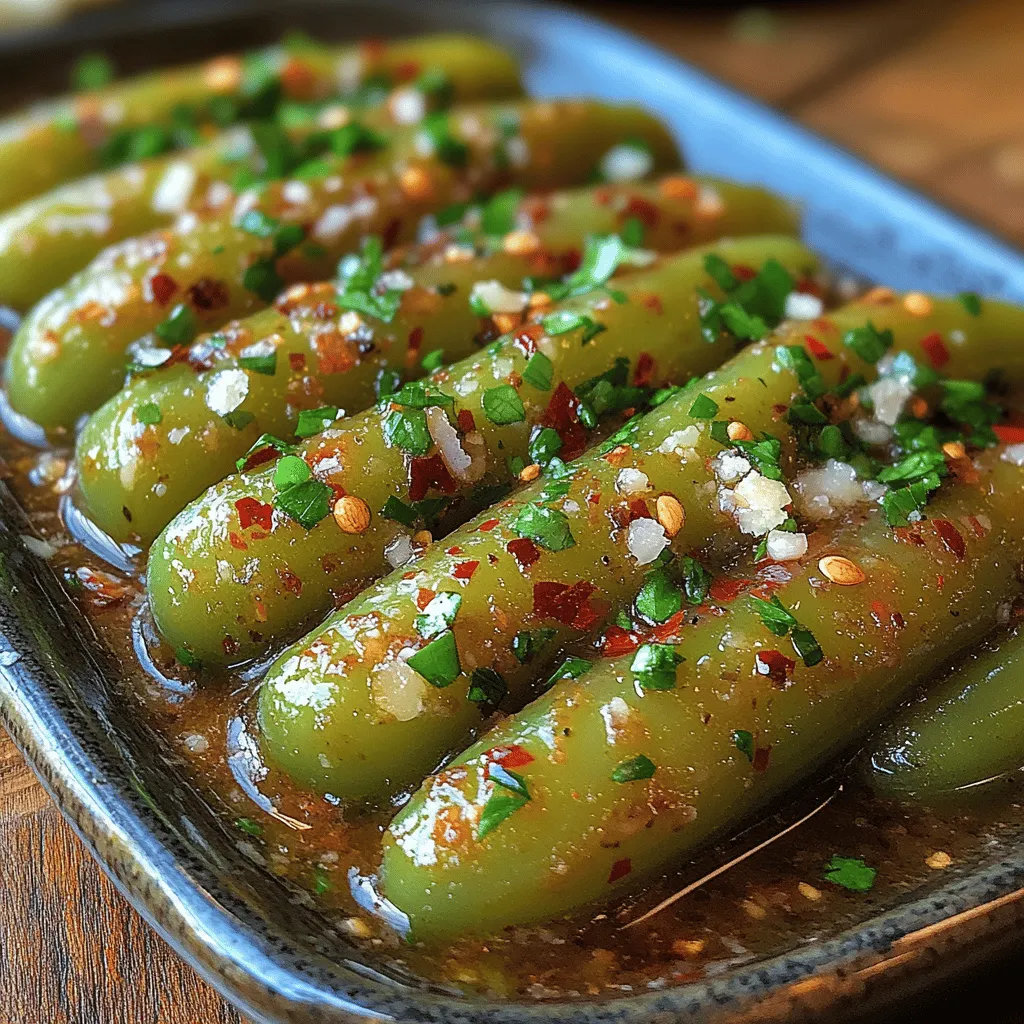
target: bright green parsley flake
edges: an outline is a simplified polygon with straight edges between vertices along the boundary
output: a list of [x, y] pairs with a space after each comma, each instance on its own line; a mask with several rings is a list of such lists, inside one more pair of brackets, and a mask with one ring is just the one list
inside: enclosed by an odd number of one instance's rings
[[846, 461], [851, 452], [851, 447], [847, 442], [840, 427], [832, 424], [827, 424], [822, 429], [817, 439], [817, 449], [821, 456], [826, 459], [830, 458], [842, 461]]
[[972, 316], [976, 317], [981, 314], [982, 304], [980, 297], [975, 293], [967, 292], [958, 294], [958, 300], [966, 311]]
[[438, 515], [448, 502], [447, 498], [429, 498], [409, 504], [403, 502], [394, 496], [390, 496], [385, 503], [379, 514], [384, 518], [411, 527], [417, 520], [422, 519], [429, 522], [434, 516]]
[[634, 602], [636, 612], [650, 623], [664, 623], [682, 608], [682, 593], [673, 583], [668, 572], [663, 569], [656, 569], [648, 574]]
[[581, 344], [585, 345], [598, 335], [608, 329], [605, 325], [598, 322], [586, 315], [567, 310], [563, 310], [547, 315], [542, 319], [541, 324], [545, 331], [552, 337], [582, 328]]
[[583, 259], [579, 268], [563, 283], [553, 284], [545, 289], [553, 300], [560, 301], [570, 297], [584, 294], [603, 287], [618, 267], [626, 254], [627, 248], [619, 236], [614, 234], [606, 236], [589, 236], [585, 242]]
[[158, 425], [162, 419], [162, 413], [158, 404], [154, 402], [145, 402], [136, 407], [135, 411], [137, 420], [146, 425]]
[[268, 448], [272, 448], [281, 455], [293, 455], [298, 451], [298, 447], [272, 434], [263, 433], [242, 457], [236, 460], [236, 467], [240, 473], [245, 469], [252, 456]]
[[506, 682], [500, 674], [492, 668], [486, 667], [477, 667], [472, 673], [470, 686], [467, 696], [470, 701], [485, 706], [496, 707], [501, 704], [508, 692], [508, 687]]
[[718, 404], [708, 396], [700, 393], [694, 401], [689, 410], [689, 415], [696, 419], [707, 420], [711, 420], [718, 414], [719, 408]]
[[525, 780], [516, 773], [492, 763], [489, 769], [489, 776], [497, 785], [482, 810], [477, 829], [477, 838], [482, 839], [506, 820], [530, 800], [530, 796]]
[[239, 365], [244, 369], [264, 375], [271, 376], [276, 375], [277, 363], [277, 352], [274, 351], [266, 354], [249, 356], [240, 356], [238, 360]]
[[172, 311], [168, 318], [156, 326], [155, 332], [160, 339], [171, 344], [187, 345], [195, 338], [198, 332], [198, 325], [194, 314], [190, 307], [184, 304], [178, 304]]
[[402, 291], [398, 289], [378, 290], [377, 283], [383, 272], [383, 247], [381, 239], [376, 236], [371, 236], [364, 241], [360, 254], [347, 256], [339, 264], [339, 287], [338, 304], [340, 308], [362, 313], [388, 323], [392, 321], [401, 303]]
[[326, 892], [330, 891], [333, 887], [329, 874], [323, 866], [318, 864], [314, 867], [313, 876], [313, 888], [316, 895], [322, 895]]
[[637, 650], [631, 665], [636, 681], [644, 690], [667, 690], [675, 688], [676, 678], [676, 667], [685, 660], [677, 653], [672, 645], [652, 643], [643, 645]]
[[489, 421], [497, 425], [506, 425], [524, 421], [526, 417], [523, 403], [516, 389], [511, 384], [502, 384], [493, 388], [487, 389], [483, 392], [481, 403], [483, 410]]
[[382, 427], [385, 443], [390, 447], [396, 447], [413, 456], [423, 456], [429, 451], [433, 443], [428, 427], [425, 413], [421, 410], [413, 408], [407, 409], [392, 410], [385, 418]]
[[614, 768], [611, 774], [612, 781], [619, 783], [627, 783], [649, 779], [656, 773], [656, 765], [646, 756], [642, 754], [621, 762]]
[[543, 427], [536, 431], [529, 441], [528, 451], [532, 463], [545, 467], [550, 461], [562, 448], [562, 440], [557, 431], [549, 427]]
[[[372, 152], [386, 148], [388, 141], [387, 137], [357, 121], [353, 121], [330, 133], [330, 149], [336, 156], [344, 158], [354, 154]], [[336, 165], [328, 162], [327, 166], [330, 172], [336, 171]]]
[[827, 389], [822, 376], [803, 346], [794, 345], [776, 347], [776, 358], [780, 366], [794, 371], [807, 398], [812, 402], [824, 395]]
[[284, 281], [277, 271], [275, 261], [272, 257], [265, 257], [256, 260], [245, 271], [243, 277], [243, 287], [247, 290], [252, 292], [268, 303], [272, 303], [284, 286]]
[[577, 679], [584, 675], [593, 666], [589, 660], [577, 657], [567, 657], [558, 668], [554, 671], [545, 684], [545, 689], [549, 689], [557, 683], [566, 679]]
[[73, 68], [71, 78], [72, 89], [76, 91], [83, 91], [101, 88], [113, 81], [115, 74], [114, 64], [104, 53], [90, 53], [82, 56], [77, 60]]
[[937, 476], [932, 480], [923, 480], [902, 488], [891, 489], [883, 496], [882, 506], [888, 526], [905, 526], [919, 518], [927, 504], [930, 492], [940, 485]]
[[445, 113], [434, 113], [424, 118], [421, 128], [422, 134], [427, 138], [437, 158], [449, 166], [463, 166], [468, 162], [469, 148], [465, 143], [453, 134], [450, 121]]
[[547, 391], [551, 389], [553, 378], [553, 365], [550, 359], [543, 353], [538, 351], [533, 354], [527, 362], [522, 374], [523, 380], [538, 390]]
[[621, 228], [619, 234], [626, 246], [634, 249], [642, 247], [644, 243], [645, 233], [645, 228], [643, 223], [638, 217], [630, 217], [626, 219]]
[[300, 411], [296, 427], [294, 432], [296, 437], [305, 438], [315, 435], [323, 431], [335, 421], [339, 412], [338, 407], [326, 406], [315, 409]]
[[754, 738], [751, 732], [744, 730], [735, 730], [732, 734], [733, 743], [737, 749], [747, 758], [749, 762], [753, 761], [755, 751]]
[[710, 574], [698, 560], [686, 555], [681, 561], [681, 567], [685, 594], [688, 603], [695, 605], [703, 604], [707, 597], [710, 588], [711, 580]]
[[498, 193], [493, 196], [485, 203], [481, 212], [481, 229], [487, 236], [502, 236], [514, 230], [517, 211], [524, 194], [523, 189], [513, 188]]
[[851, 329], [843, 335], [843, 344], [854, 351], [863, 361], [874, 364], [891, 348], [894, 338], [891, 330], [878, 331], [871, 322], [865, 326]]
[[244, 430], [254, 421], [255, 417], [252, 413], [246, 410], [238, 409], [222, 416], [223, 421], [229, 426], [239, 431]]
[[291, 485], [276, 494], [274, 502], [276, 508], [308, 530], [311, 529], [329, 515], [333, 497], [332, 488], [313, 477]]
[[799, 624], [795, 617], [785, 607], [777, 595], [772, 595], [769, 601], [752, 596], [748, 598], [754, 610], [758, 612], [763, 624], [770, 632], [779, 637], [789, 636], [797, 653], [809, 668], [817, 664], [823, 659], [823, 653], [812, 632]]
[[793, 289], [794, 281], [786, 269], [775, 259], [768, 259], [755, 276], [742, 281], [719, 255], [712, 253], [705, 256], [704, 266], [707, 273], [725, 293], [725, 301], [719, 301], [702, 288], [698, 288], [698, 310], [702, 336], [710, 343], [715, 343], [725, 334], [743, 340], [758, 340], [783, 319], [786, 298]]
[[436, 688], [443, 688], [453, 683], [462, 671], [454, 634], [451, 630], [446, 630], [409, 658], [406, 663]]
[[511, 643], [511, 651], [521, 665], [528, 662], [547, 645], [556, 634], [556, 630], [551, 628], [543, 628], [532, 631], [522, 631], [515, 634]]
[[248, 817], [242, 817], [235, 820], [235, 826], [240, 830], [248, 835], [255, 837], [260, 837], [264, 834], [264, 829], [259, 823]]
[[855, 892], [865, 892], [872, 889], [877, 875], [877, 869], [870, 867], [860, 858], [848, 858], [834, 854], [824, 870], [823, 877], [828, 882]]
[[185, 646], [180, 646], [175, 648], [175, 657], [177, 661], [188, 668], [197, 669], [201, 667], [201, 660], [190, 650]]
[[462, 602], [462, 595], [454, 592], [443, 592], [437, 594], [415, 620], [415, 627], [418, 633], [426, 639], [431, 639], [451, 627], [455, 620]]
[[542, 548], [551, 551], [560, 551], [575, 545], [575, 541], [572, 535], [568, 517], [558, 509], [529, 504], [522, 508], [513, 526], [520, 536], [531, 540]]
[[431, 373], [441, 368], [444, 363], [444, 353], [443, 349], [438, 348], [427, 353], [421, 360], [421, 366], [426, 372]]

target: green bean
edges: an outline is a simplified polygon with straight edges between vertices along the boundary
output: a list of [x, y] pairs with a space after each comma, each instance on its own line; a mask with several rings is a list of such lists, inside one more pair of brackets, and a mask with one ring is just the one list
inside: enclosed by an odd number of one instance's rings
[[[698, 243], [714, 237], [796, 230], [796, 219], [784, 203], [764, 191], [718, 182], [671, 178], [659, 184], [603, 187], [522, 198], [515, 192], [502, 193], [482, 209], [469, 210], [465, 220], [478, 226], [475, 249], [465, 244], [465, 228], [451, 230], [405, 257], [402, 300], [390, 321], [340, 308], [334, 286], [297, 287], [275, 306], [222, 330], [214, 343], [206, 336], [192, 345], [186, 357], [136, 379], [92, 415], [77, 439], [77, 461], [82, 497], [90, 517], [116, 540], [147, 544], [192, 499], [233, 471], [236, 462], [263, 432], [290, 437], [303, 407], [338, 406], [342, 415], [362, 410], [374, 400], [374, 382], [382, 371], [398, 368], [419, 376], [419, 358], [440, 350], [446, 363], [476, 352], [482, 322], [468, 302], [474, 282], [492, 280], [515, 289], [525, 277], [543, 278], [561, 273], [578, 254], [585, 236], [621, 230], [638, 238], [648, 251], [677, 248], [681, 239]], [[229, 368], [248, 376], [244, 426], [215, 414], [206, 402], [208, 383]], [[241, 354], [266, 349], [272, 366]], [[463, 244], [447, 244], [456, 235]], [[480, 236], [481, 225], [493, 234]]]
[[[445, 63], [431, 65], [417, 80], [420, 84], [371, 95], [372, 104], [347, 104], [337, 101], [296, 110], [292, 104], [279, 114], [284, 124], [271, 121], [234, 129], [196, 147], [103, 171], [32, 198], [0, 216], [0, 302], [25, 310], [84, 266], [106, 246], [164, 225], [189, 208], [207, 214], [227, 207], [236, 197], [229, 183], [237, 189], [254, 180], [315, 173], [318, 155], [388, 142], [379, 131], [415, 122], [444, 105], [515, 96], [519, 92], [514, 69], [492, 45], [476, 40], [453, 37], [440, 48], [435, 41], [425, 47], [423, 57], [435, 55]], [[377, 134], [358, 134], [359, 125]]]
[[463, 69], [483, 47], [490, 51], [490, 74], [495, 82], [505, 81], [511, 94], [519, 91], [519, 73], [511, 56], [500, 48], [473, 38], [455, 34], [333, 48], [310, 45], [295, 48], [275, 47], [238, 57], [221, 57], [196, 66], [165, 69], [64, 98], [40, 103], [0, 123], [0, 211], [103, 166], [132, 161], [180, 144], [189, 145], [206, 126], [233, 122], [241, 117], [265, 116], [283, 102], [325, 99], [334, 96], [361, 101], [382, 83], [412, 82], [426, 69], [444, 65], [454, 77], [462, 77]]
[[[1023, 470], [992, 453], [981, 459], [981, 487], [955, 482], [933, 499], [926, 520], [904, 531], [893, 531], [877, 507], [863, 523], [817, 530], [813, 554], [786, 565], [785, 576], [746, 563], [737, 575], [761, 584], [761, 599], [711, 600], [656, 644], [587, 667], [502, 724], [427, 782], [393, 821], [386, 836], [381, 877], [384, 896], [409, 917], [414, 938], [499, 930], [508, 925], [550, 919], [634, 885], [644, 877], [687, 858], [714, 836], [726, 835], [853, 742], [938, 665], [995, 623], [1000, 602], [1021, 587], [1016, 576], [1024, 550], [1024, 520], [1018, 498]], [[851, 560], [865, 576], [857, 586], [832, 585], [819, 565], [829, 555]], [[981, 535], [954, 527], [969, 517], [987, 516], [992, 526]], [[805, 636], [820, 639], [820, 650], [812, 656]], [[780, 613], [800, 623], [778, 625]]]
[[188, 341], [198, 332], [268, 305], [287, 283], [329, 276], [337, 259], [368, 233], [382, 234], [389, 245], [409, 239], [423, 214], [508, 182], [540, 190], [582, 182], [607, 153], [626, 146], [641, 153], [641, 169], [657, 172], [677, 163], [676, 149], [661, 124], [640, 110], [583, 101], [548, 101], [460, 109], [420, 130], [405, 147], [397, 142], [386, 154], [368, 157], [362, 173], [273, 183], [256, 192], [243, 193], [231, 216], [181, 218], [172, 229], [139, 237], [109, 249], [30, 312], [12, 342], [6, 368], [7, 397], [14, 410], [46, 428], [68, 427], [120, 389], [126, 350], [132, 342], [154, 331]]

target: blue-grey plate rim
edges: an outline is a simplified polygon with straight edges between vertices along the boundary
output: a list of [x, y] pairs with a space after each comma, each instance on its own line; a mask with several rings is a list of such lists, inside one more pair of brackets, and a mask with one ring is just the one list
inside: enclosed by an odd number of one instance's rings
[[[865, 1015], [991, 955], [1013, 939], [1024, 912], [1024, 842], [994, 863], [979, 864], [921, 898], [906, 902], [841, 934], [697, 983], [593, 1002], [490, 1002], [415, 981], [347, 941], [303, 897], [246, 859], [206, 801], [174, 784], [174, 757], [152, 745], [155, 737], [106, 683], [116, 670], [48, 568], [19, 539], [31, 529], [5, 486], [0, 494], [0, 716], [58, 807], [119, 890], [162, 937], [226, 998], [255, 1021], [351, 1021], [368, 1018], [449, 1024], [673, 1021]], [[345, 22], [354, 36], [459, 27], [504, 39], [527, 54], [529, 84], [539, 95], [576, 92], [645, 102], [675, 127], [695, 169], [769, 185], [805, 201], [807, 240], [835, 263], [885, 284], [945, 292], [969, 290], [1024, 301], [1024, 257], [995, 238], [779, 115], [616, 28], [564, 7], [464, 1], [423, 6], [412, 0], [313, 0], [288, 7], [289, 19], [312, 9]], [[96, 43], [154, 26], [206, 25], [281, 12], [271, 3], [177, 1], [96, 14], [50, 36], [28, 34], [0, 45], [0, 51], [39, 45]]]

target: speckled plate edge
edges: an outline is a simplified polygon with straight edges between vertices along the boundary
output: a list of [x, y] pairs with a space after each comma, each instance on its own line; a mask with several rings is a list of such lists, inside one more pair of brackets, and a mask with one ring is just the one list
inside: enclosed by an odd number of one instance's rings
[[[52, 575], [19, 541], [28, 526], [8, 493], [0, 495], [0, 716], [65, 817], [127, 899], [165, 939], [229, 1000], [258, 1021], [351, 1021], [368, 1017], [452, 1024], [707, 1020], [792, 1020], [863, 1015], [981, 960], [1014, 939], [1024, 912], [1024, 848], [962, 874], [941, 888], [832, 939], [743, 967], [706, 982], [596, 1002], [490, 1003], [415, 984], [344, 941], [301, 897], [232, 852], [213, 811], [195, 796], [160, 783], [173, 778], [174, 764], [156, 749], [145, 724], [131, 720], [109, 681], [116, 672]], [[1024, 300], [1024, 260], [1018, 253], [784, 119], [623, 33], [564, 9], [480, 2], [432, 5], [386, 0], [374, 4], [335, 2], [290, 5], [289, 18], [314, 8], [355, 36], [456, 26], [497, 36], [524, 52], [531, 86], [539, 95], [576, 92], [645, 102], [673, 124], [696, 168], [764, 183], [805, 200], [808, 240], [832, 260], [885, 283], [944, 291], [972, 290]], [[163, 24], [202, 23], [253, 12], [254, 5], [235, 3], [158, 4], [134, 16]], [[107, 19], [97, 37], [134, 28]]]

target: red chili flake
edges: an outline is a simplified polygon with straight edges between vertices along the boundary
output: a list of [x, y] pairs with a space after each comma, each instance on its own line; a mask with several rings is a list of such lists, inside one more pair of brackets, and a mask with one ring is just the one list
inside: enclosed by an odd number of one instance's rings
[[156, 273], [150, 280], [150, 287], [154, 301], [162, 306], [166, 305], [177, 290], [178, 286], [174, 279], [165, 273]]
[[745, 265], [733, 265], [731, 268], [734, 275], [742, 281], [750, 280], [757, 276], [757, 272], [755, 269]]
[[752, 761], [752, 767], [755, 772], [762, 772], [766, 771], [769, 765], [771, 746], [766, 747], [756, 747]]
[[650, 630], [648, 635], [652, 641], [659, 642], [665, 642], [672, 637], [677, 636], [684, 621], [685, 613], [681, 610], [671, 616], [666, 622], [659, 625]]
[[635, 499], [629, 503], [629, 523], [635, 520], [653, 518], [649, 511], [646, 500], [642, 499]]
[[290, 366], [293, 371], [300, 372], [304, 370], [306, 366], [306, 356], [302, 353], [290, 353], [288, 357]]
[[581, 629], [587, 628], [596, 619], [596, 612], [587, 602], [596, 589], [592, 583], [580, 581], [570, 586], [554, 582], [538, 582], [533, 585], [533, 610], [535, 615], [541, 618], [552, 618], [566, 625]]
[[613, 883], [622, 878], [630, 874], [632, 869], [630, 858], [623, 858], [615, 862], [612, 867], [608, 877], [608, 884]]
[[709, 588], [709, 596], [715, 603], [729, 603], [737, 598], [753, 584], [753, 580], [743, 579], [729, 579], [720, 577], [712, 581]]
[[785, 684], [791, 677], [792, 672], [795, 667], [795, 661], [786, 657], [780, 652], [776, 650], [760, 650], [755, 657], [755, 667], [758, 674], [768, 677], [774, 684], [781, 685]]
[[451, 476], [439, 454], [428, 457], [420, 458], [412, 458], [410, 465], [410, 472], [409, 495], [411, 500], [418, 501], [423, 499], [432, 486], [444, 493], [451, 494], [457, 490], [457, 484]]
[[640, 646], [640, 637], [634, 631], [628, 630], [616, 625], [612, 625], [606, 630], [601, 648], [602, 656], [607, 657], [619, 657], [634, 651]]
[[871, 614], [877, 626], [884, 629], [887, 625], [896, 628], [904, 628], [905, 622], [902, 615], [897, 611], [893, 611], [886, 603], [876, 600], [871, 603]]
[[399, 81], [408, 81], [418, 76], [421, 71], [421, 66], [417, 61], [407, 60], [399, 64], [395, 70], [396, 79]]
[[982, 522], [974, 515], [963, 517], [963, 521], [969, 526], [974, 534], [978, 538], [984, 538], [988, 531]]
[[638, 387], [645, 387], [649, 386], [653, 377], [655, 362], [652, 356], [646, 352], [641, 352], [638, 358], [633, 379], [633, 386]]
[[233, 547], [239, 550], [244, 551], [248, 550], [248, 546], [238, 533], [231, 531], [229, 533], [229, 541]]
[[936, 581], [937, 587], [939, 591], [943, 590], [945, 581], [944, 574], [936, 574]]
[[532, 195], [526, 197], [522, 202], [520, 209], [521, 213], [526, 217], [531, 224], [536, 225], [550, 218], [551, 208], [549, 201], [545, 197], [538, 195]]
[[[273, 447], [269, 445], [252, 453], [246, 460], [241, 470], [247, 472], [257, 467], [272, 460], [276, 457], [277, 453]], [[253, 499], [241, 499], [244, 500], [255, 500]]]
[[312, 67], [292, 56], [282, 68], [279, 76], [283, 92], [291, 99], [308, 101], [312, 99], [317, 84], [317, 80]]
[[920, 344], [933, 368], [938, 369], [949, 363], [950, 354], [939, 332], [934, 332], [921, 340]]
[[238, 641], [229, 635], [226, 635], [222, 640], [222, 648], [225, 654], [230, 657], [238, 652], [240, 645]]
[[404, 573], [401, 578], [406, 581], [413, 579], [416, 575], [416, 572], [411, 570]]
[[562, 443], [560, 457], [567, 462], [582, 453], [586, 446], [587, 432], [578, 420], [579, 398], [561, 381], [552, 396], [542, 419], [542, 426], [552, 428], [558, 433]]
[[446, 554], [453, 556], [462, 554], [463, 550], [460, 546], [455, 545], [446, 549]]
[[899, 543], [904, 543], [919, 547], [926, 547], [926, 543], [920, 532], [920, 528], [916, 526], [910, 526], [906, 527], [898, 527], [893, 530], [894, 539]]
[[458, 412], [457, 421], [459, 430], [464, 434], [472, 433], [475, 429], [475, 420], [471, 411], [463, 409]]
[[427, 588], [418, 588], [415, 604], [421, 612], [426, 608], [436, 595], [434, 590]]
[[489, 519], [480, 525], [477, 529], [481, 532], [490, 532], [499, 524], [500, 520], [496, 519]]
[[648, 228], [654, 228], [660, 219], [661, 211], [657, 205], [638, 195], [634, 195], [629, 197], [621, 216], [623, 220], [635, 217], [641, 221]]
[[386, 53], [386, 44], [382, 39], [376, 38], [367, 38], [359, 43], [359, 50], [364, 61], [368, 63], [376, 63], [383, 60]]
[[285, 590], [298, 596], [301, 595], [303, 585], [301, 579], [289, 570], [285, 568], [278, 568], [276, 572]]
[[393, 217], [386, 225], [384, 229], [381, 233], [382, 245], [385, 251], [394, 247], [397, 241], [402, 225], [402, 220], [398, 217]]
[[523, 767], [531, 763], [535, 760], [534, 756], [517, 744], [492, 748], [484, 753], [483, 758], [491, 762], [496, 762], [506, 768], [514, 768]]
[[230, 293], [225, 283], [209, 278], [202, 278], [190, 287], [186, 293], [189, 300], [196, 309], [203, 311], [211, 311], [223, 308], [230, 303]]
[[540, 552], [534, 542], [527, 538], [518, 538], [508, 542], [506, 549], [516, 560], [521, 569], [526, 569], [537, 561], [540, 557]]
[[835, 358], [833, 353], [820, 341], [812, 335], [807, 334], [804, 339], [812, 355], [817, 359], [823, 361]]
[[609, 186], [604, 186], [595, 190], [593, 194], [593, 200], [595, 205], [602, 206], [608, 205], [614, 197], [615, 193]]
[[245, 497], [235, 502], [235, 507], [238, 514], [240, 526], [243, 530], [249, 528], [254, 522], [267, 531], [271, 530], [273, 507], [269, 504], [263, 503], [252, 497]]
[[933, 519], [932, 524], [944, 547], [955, 556], [957, 560], [962, 560], [966, 554], [966, 546], [963, 536], [950, 520], [942, 519]]
[[1005, 424], [1003, 425], [996, 425], [991, 428], [999, 440], [999, 441], [1005, 444], [1013, 444], [1024, 443], [1024, 426], [1012, 425]]
[[901, 613], [897, 611], [894, 611], [891, 616], [891, 619], [893, 626], [900, 629], [905, 628], [905, 621]]
[[470, 580], [480, 564], [478, 560], [469, 560], [458, 564], [455, 568], [452, 573], [453, 578], [460, 580]]
[[664, 310], [662, 299], [656, 293], [645, 293], [641, 299], [641, 304], [646, 308], [658, 315], [663, 314]]
[[411, 361], [416, 359], [421, 348], [425, 332], [423, 326], [416, 326], [410, 331], [407, 341], [407, 354], [406, 358]]

